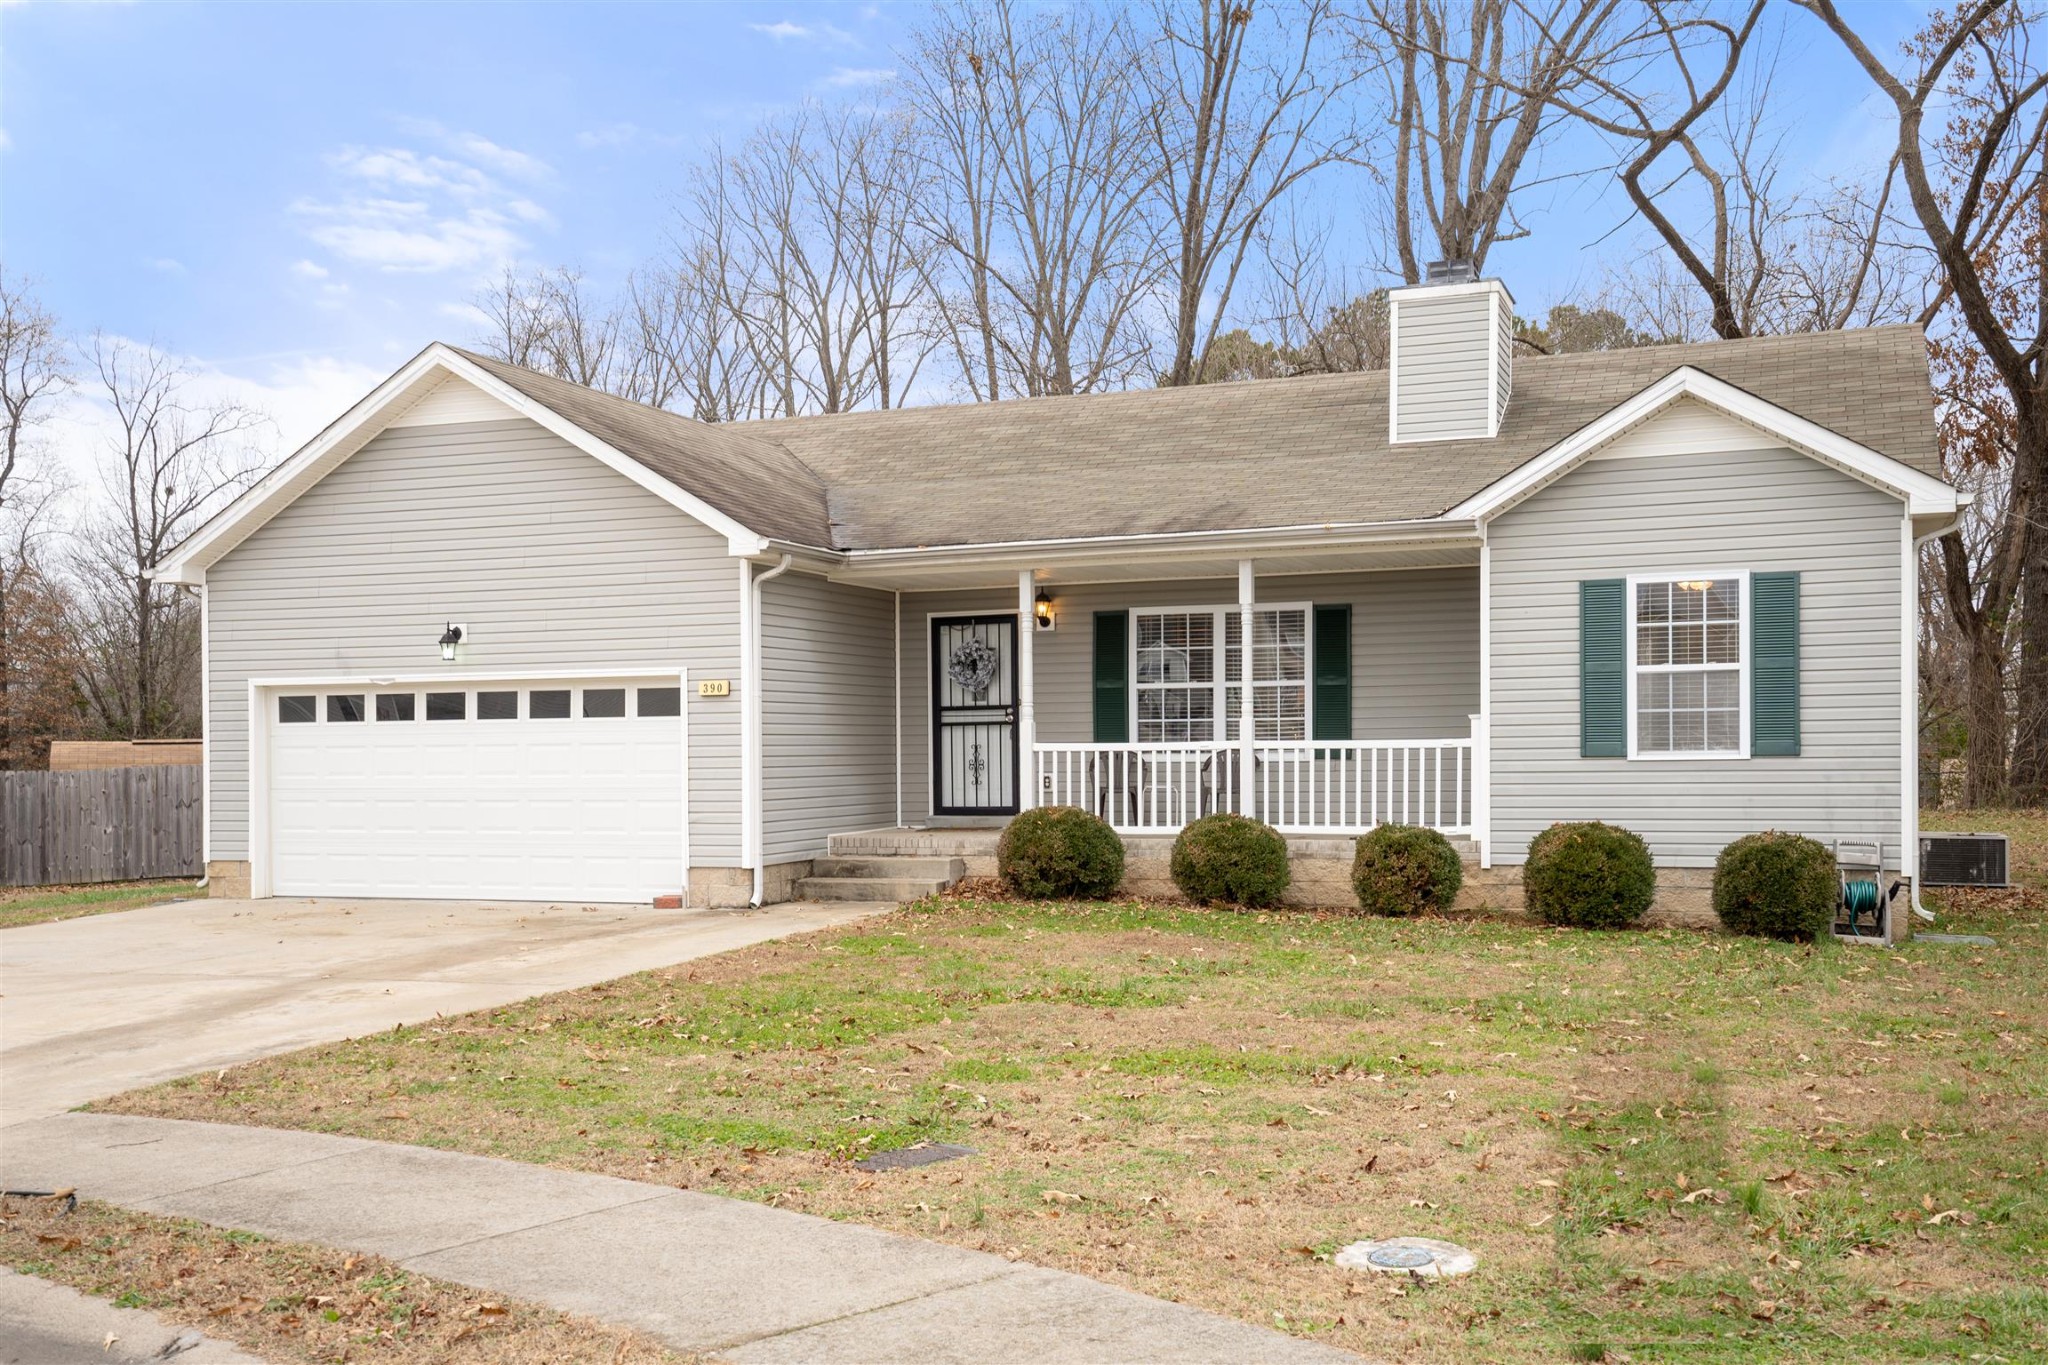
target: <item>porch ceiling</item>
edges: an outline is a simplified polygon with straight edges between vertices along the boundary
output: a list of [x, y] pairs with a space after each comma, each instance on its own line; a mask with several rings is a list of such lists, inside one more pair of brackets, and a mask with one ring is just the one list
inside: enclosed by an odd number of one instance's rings
[[1294, 552], [1248, 551], [1246, 555], [1133, 553], [1127, 548], [1070, 549], [1019, 555], [1015, 562], [947, 563], [900, 562], [884, 565], [856, 561], [829, 574], [836, 580], [904, 591], [932, 591], [975, 588], [1015, 588], [1019, 569], [1032, 568], [1039, 582], [1048, 585], [1204, 578], [1235, 579], [1240, 557], [1251, 557], [1257, 577], [1478, 566], [1479, 548], [1476, 538], [1413, 544], [1335, 547]]

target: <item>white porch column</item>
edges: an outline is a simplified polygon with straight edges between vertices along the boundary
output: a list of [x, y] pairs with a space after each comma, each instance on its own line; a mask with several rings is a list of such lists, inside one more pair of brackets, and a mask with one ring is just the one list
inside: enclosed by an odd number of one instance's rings
[[1019, 680], [1017, 702], [1019, 810], [1035, 808], [1040, 802], [1035, 760], [1035, 689], [1034, 638], [1037, 627], [1035, 612], [1035, 571], [1028, 569], [1019, 572], [1018, 591], [1017, 663]]
[[1240, 672], [1238, 813], [1257, 819], [1255, 781], [1255, 739], [1252, 652], [1255, 593], [1253, 560], [1239, 560]]
[[1490, 735], [1489, 718], [1484, 713], [1469, 716], [1471, 729], [1471, 837], [1480, 851], [1482, 868], [1490, 868]]

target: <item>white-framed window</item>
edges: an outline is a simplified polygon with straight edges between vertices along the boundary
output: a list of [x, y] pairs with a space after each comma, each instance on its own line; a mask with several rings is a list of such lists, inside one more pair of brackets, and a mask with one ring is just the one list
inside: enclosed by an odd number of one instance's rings
[[1628, 656], [1629, 755], [1633, 758], [1726, 758], [1747, 756], [1749, 729], [1748, 645], [1749, 586], [1747, 573], [1697, 573], [1630, 577]]
[[[1235, 607], [1134, 609], [1132, 638], [1136, 741], [1140, 743], [1211, 743], [1238, 739], [1242, 681], [1241, 610]], [[1308, 681], [1309, 607], [1298, 603], [1256, 607], [1253, 614], [1252, 676], [1255, 740], [1296, 741], [1308, 738], [1310, 701]]]

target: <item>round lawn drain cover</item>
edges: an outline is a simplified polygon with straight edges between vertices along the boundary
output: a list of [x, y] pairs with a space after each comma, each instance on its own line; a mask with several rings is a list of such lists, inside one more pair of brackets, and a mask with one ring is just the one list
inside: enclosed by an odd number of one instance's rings
[[1356, 1242], [1341, 1248], [1332, 1259], [1341, 1268], [1381, 1273], [1406, 1274], [1429, 1277], [1448, 1277], [1468, 1274], [1476, 1268], [1476, 1256], [1465, 1248], [1436, 1239], [1417, 1237], [1398, 1237], [1382, 1240]]

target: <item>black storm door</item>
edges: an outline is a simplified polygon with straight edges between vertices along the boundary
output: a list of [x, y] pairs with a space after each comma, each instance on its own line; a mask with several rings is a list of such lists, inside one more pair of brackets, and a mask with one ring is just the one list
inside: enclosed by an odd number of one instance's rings
[[991, 614], [965, 617], [935, 617], [931, 621], [933, 722], [933, 811], [939, 815], [1010, 815], [1018, 810], [1016, 616]]

